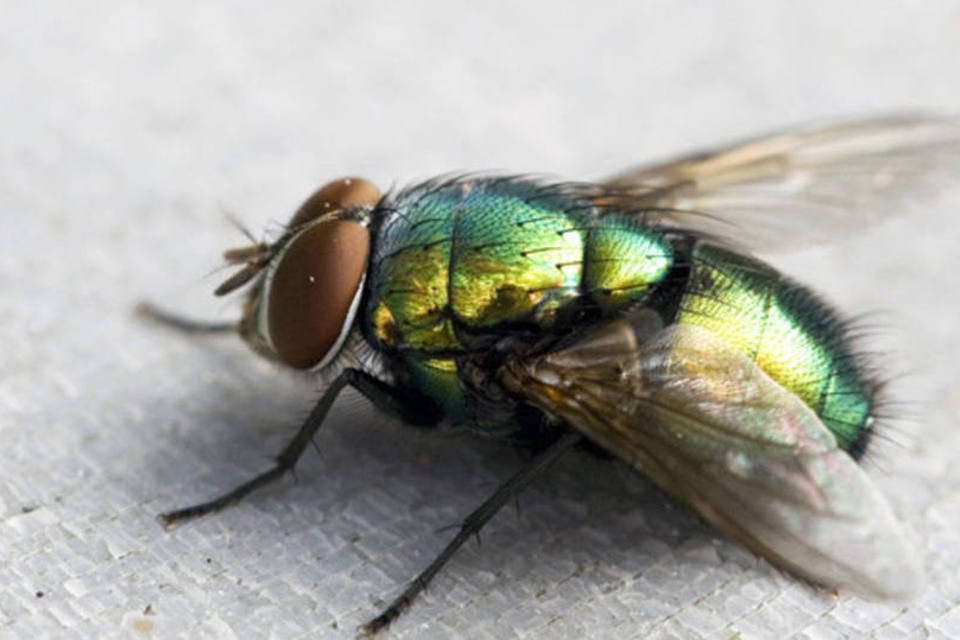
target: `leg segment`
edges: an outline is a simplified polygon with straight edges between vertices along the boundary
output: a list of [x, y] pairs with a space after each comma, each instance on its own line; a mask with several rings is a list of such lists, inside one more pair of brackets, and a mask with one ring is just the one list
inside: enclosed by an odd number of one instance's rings
[[399, 389], [363, 372], [356, 371], [357, 375], [350, 381], [351, 385], [374, 404], [379, 410], [408, 424], [416, 426], [428, 427], [436, 425], [444, 415], [433, 400], [418, 391], [411, 389]]
[[238, 323], [223, 323], [199, 321], [182, 317], [167, 311], [147, 302], [141, 302], [136, 305], [134, 313], [145, 319], [187, 333], [227, 333], [236, 332]]
[[374, 635], [386, 627], [405, 611], [456, 551], [473, 535], [479, 532], [489, 519], [498, 512], [503, 505], [540, 475], [582, 439], [579, 433], [569, 431], [527, 463], [525, 467], [499, 487], [493, 495], [464, 520], [457, 535], [422, 573], [414, 579], [404, 592], [397, 598], [378, 616], [361, 627], [359, 632], [364, 635]]
[[237, 502], [255, 490], [266, 485], [292, 470], [308, 445], [324, 421], [336, 398], [346, 386], [354, 386], [380, 409], [402, 416], [414, 410], [404, 408], [400, 390], [386, 384], [363, 371], [354, 369], [345, 369], [328, 387], [294, 437], [277, 457], [273, 467], [221, 496], [203, 503], [161, 514], [159, 518], [163, 526], [170, 527], [182, 521], [214, 512]]

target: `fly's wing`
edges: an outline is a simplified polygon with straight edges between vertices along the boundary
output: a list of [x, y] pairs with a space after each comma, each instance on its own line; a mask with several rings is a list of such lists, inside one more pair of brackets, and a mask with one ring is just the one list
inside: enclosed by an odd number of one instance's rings
[[763, 252], [803, 247], [854, 230], [904, 208], [910, 201], [937, 191], [947, 180], [960, 178], [960, 118], [907, 114], [861, 119], [786, 131], [658, 164], [630, 169], [600, 184], [612, 193], [601, 197], [603, 204], [629, 210], [664, 210], [659, 223], [729, 238], [752, 250]]
[[501, 372], [502, 384], [647, 474], [660, 487], [698, 512], [703, 518], [773, 563], [820, 585], [849, 589], [871, 598], [894, 599], [910, 595], [922, 580], [917, 557], [883, 496], [851, 457], [838, 447], [834, 437], [802, 401], [778, 385], [748, 358], [706, 329], [676, 325], [644, 337], [636, 322], [620, 319], [598, 329], [573, 346], [535, 358], [509, 362]]

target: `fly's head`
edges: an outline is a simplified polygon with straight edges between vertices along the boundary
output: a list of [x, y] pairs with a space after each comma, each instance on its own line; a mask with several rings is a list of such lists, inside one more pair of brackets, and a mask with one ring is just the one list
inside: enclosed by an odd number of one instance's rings
[[271, 243], [258, 243], [224, 252], [225, 260], [242, 268], [214, 291], [219, 297], [255, 280], [245, 303], [239, 329], [242, 338], [258, 353], [297, 369], [321, 369], [331, 362], [340, 350], [350, 331], [359, 306], [369, 259], [371, 241], [368, 226], [372, 211], [382, 195], [370, 181], [358, 178], [344, 178], [326, 184], [309, 197], [291, 218], [280, 238]]

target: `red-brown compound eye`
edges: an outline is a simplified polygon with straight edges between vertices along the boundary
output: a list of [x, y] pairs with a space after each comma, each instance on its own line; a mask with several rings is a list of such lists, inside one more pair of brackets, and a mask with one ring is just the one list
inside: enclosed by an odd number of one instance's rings
[[348, 177], [329, 182], [316, 191], [301, 205], [288, 224], [288, 228], [295, 228], [331, 211], [342, 209], [348, 209], [362, 207], [372, 207], [376, 205], [381, 196], [379, 189], [366, 179], [354, 177]]
[[370, 246], [370, 235], [366, 227], [351, 220], [328, 220], [316, 222], [294, 237], [283, 251], [265, 292], [269, 338], [277, 355], [290, 366], [303, 369], [317, 365], [343, 339], [352, 321], [351, 310], [366, 269]]

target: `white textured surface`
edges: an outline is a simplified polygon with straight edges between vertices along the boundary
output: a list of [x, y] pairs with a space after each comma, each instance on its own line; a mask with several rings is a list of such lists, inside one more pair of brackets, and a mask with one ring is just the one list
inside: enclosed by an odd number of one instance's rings
[[[519, 465], [514, 452], [499, 444], [459, 435], [429, 436], [376, 416], [355, 399], [345, 401], [299, 468], [299, 485], [285, 480], [229, 511], [168, 533], [153, 520], [157, 512], [212, 495], [262, 469], [290, 435], [316, 395], [308, 383], [274, 371], [229, 339], [191, 339], [137, 323], [129, 312], [134, 300], [147, 295], [201, 316], [232, 317], [236, 310], [209, 299], [220, 250], [241, 241], [219, 210], [226, 207], [258, 230], [283, 219], [319, 181], [346, 173], [365, 175], [385, 185], [455, 169], [494, 168], [593, 178], [640, 160], [816, 117], [910, 106], [960, 110], [960, 4], [927, 1], [908, 11], [883, 2], [629, 3], [560, 8], [558, 3], [129, 3], [5, 3], [0, 57], [0, 637], [346, 637], [425, 564], [450, 535], [436, 530], [456, 522]], [[779, 262], [853, 313], [882, 309], [890, 371], [910, 373], [898, 390], [922, 418], [892, 436], [906, 444], [875, 458], [870, 471], [923, 544], [930, 585], [910, 607], [884, 606], [817, 594], [780, 575], [660, 496], [640, 476], [612, 463], [576, 456], [566, 460], [489, 525], [480, 547], [469, 544], [392, 632], [396, 637], [812, 637], [955, 637], [960, 635], [960, 392], [957, 192], [953, 196], [858, 238]]]

